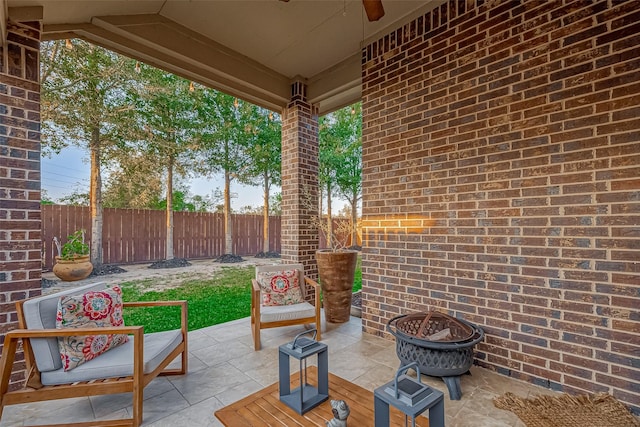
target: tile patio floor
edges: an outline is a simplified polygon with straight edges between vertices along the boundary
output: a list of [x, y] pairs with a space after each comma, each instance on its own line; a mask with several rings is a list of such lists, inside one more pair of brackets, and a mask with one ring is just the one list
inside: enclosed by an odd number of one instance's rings
[[[253, 349], [249, 318], [239, 320], [194, 331], [189, 334], [190, 363], [188, 376], [158, 377], [145, 389], [144, 426], [152, 427], [199, 426], [221, 426], [213, 412], [277, 381], [277, 354], [279, 345], [292, 340], [295, 335], [304, 330], [301, 326], [263, 330], [263, 349], [256, 353]], [[352, 317], [349, 322], [342, 324], [324, 324], [323, 340], [329, 347], [329, 366], [332, 373], [370, 390], [391, 380], [398, 367], [394, 342], [362, 333], [360, 319]], [[533, 394], [554, 394], [552, 391], [500, 375], [485, 369], [473, 366], [471, 376], [462, 377], [463, 398], [459, 401], [450, 401], [444, 384], [440, 379], [423, 377], [423, 381], [445, 392], [446, 426], [451, 427], [489, 427], [524, 426], [513, 413], [494, 408], [491, 398], [509, 391], [523, 397]], [[122, 394], [9, 406], [5, 408], [0, 427], [72, 422], [129, 417], [131, 400], [129, 394]]]

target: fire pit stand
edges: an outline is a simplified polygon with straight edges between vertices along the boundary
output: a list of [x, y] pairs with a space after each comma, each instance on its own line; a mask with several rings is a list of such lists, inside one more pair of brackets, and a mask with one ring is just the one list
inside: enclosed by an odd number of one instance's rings
[[388, 321], [386, 330], [396, 337], [396, 352], [402, 366], [415, 362], [420, 368], [421, 372], [431, 376], [441, 377], [447, 386], [451, 400], [460, 400], [462, 394], [460, 382], [460, 376], [468, 372], [473, 363], [473, 347], [483, 339], [484, 333], [482, 329], [467, 321], [434, 311], [430, 311], [397, 316]]

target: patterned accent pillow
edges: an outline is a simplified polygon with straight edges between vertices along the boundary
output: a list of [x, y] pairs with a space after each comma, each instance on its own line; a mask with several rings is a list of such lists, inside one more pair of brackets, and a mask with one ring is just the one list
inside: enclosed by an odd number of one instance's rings
[[270, 272], [262, 272], [258, 273], [258, 282], [261, 288], [262, 300], [262, 305], [269, 306], [290, 305], [304, 302], [304, 300], [299, 282], [299, 270], [290, 270]]
[[[63, 296], [59, 298], [56, 322], [56, 329], [88, 327], [124, 326], [123, 315], [122, 291], [120, 287], [114, 286], [100, 291], [90, 291], [80, 296]], [[68, 371], [96, 357], [110, 349], [125, 343], [129, 341], [128, 334], [99, 335], [58, 337], [58, 345], [64, 371]]]

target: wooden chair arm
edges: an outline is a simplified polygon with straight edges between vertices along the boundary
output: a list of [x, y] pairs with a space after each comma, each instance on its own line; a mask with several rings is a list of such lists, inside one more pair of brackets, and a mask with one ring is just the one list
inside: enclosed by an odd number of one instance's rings
[[314, 305], [315, 307], [319, 307], [321, 306], [320, 297], [320, 285], [314, 280], [310, 278], [306, 277], [305, 278], [305, 283], [310, 286], [314, 288]]
[[5, 339], [11, 340], [33, 338], [46, 338], [67, 336], [86, 335], [122, 334], [133, 334], [134, 336], [142, 338], [144, 327], [142, 326], [119, 326], [117, 327], [112, 326], [108, 327], [78, 328], [54, 329], [17, 329], [9, 331], [5, 335]]
[[144, 307], [165, 306], [183, 306], [187, 304], [187, 300], [177, 300], [175, 301], [141, 301], [123, 302], [123, 307]]
[[256, 279], [252, 279], [251, 299], [252, 303], [252, 307], [256, 309], [257, 311], [258, 316], [260, 312], [260, 307], [262, 302], [261, 299], [261, 289]]
[[317, 289], [321, 288], [320, 287], [320, 285], [314, 280], [308, 277], [305, 277], [305, 280], [306, 284], [311, 286]]

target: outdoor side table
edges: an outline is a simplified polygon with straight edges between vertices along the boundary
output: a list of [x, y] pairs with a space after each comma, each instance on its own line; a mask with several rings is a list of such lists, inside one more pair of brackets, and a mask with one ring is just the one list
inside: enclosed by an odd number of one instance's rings
[[[317, 331], [314, 329], [297, 335], [292, 342], [279, 346], [279, 396], [281, 401], [301, 415], [328, 399], [328, 346], [315, 340]], [[289, 356], [299, 360], [300, 378], [300, 386], [291, 391], [290, 378], [290, 369]], [[317, 387], [307, 383], [307, 358], [317, 354]], [[314, 332], [313, 339], [300, 336]]]
[[[399, 369], [393, 381], [375, 389], [374, 394], [374, 427], [388, 427], [390, 422], [390, 405], [396, 408], [405, 414], [405, 427], [407, 424], [407, 416], [412, 418], [412, 427], [416, 427], [416, 417], [429, 409], [429, 427], [444, 427], [444, 394], [421, 382], [419, 368], [416, 363], [412, 363]], [[412, 367], [417, 371], [417, 380], [403, 374]]]

